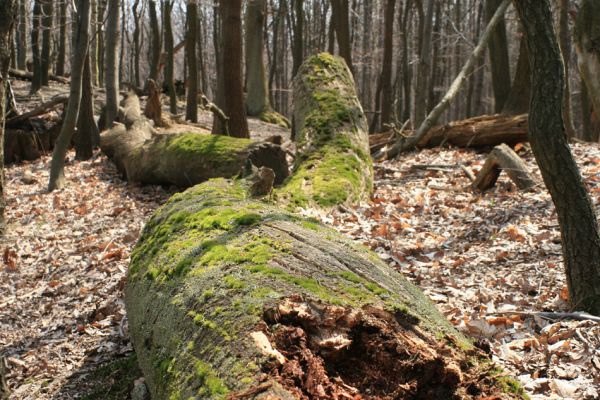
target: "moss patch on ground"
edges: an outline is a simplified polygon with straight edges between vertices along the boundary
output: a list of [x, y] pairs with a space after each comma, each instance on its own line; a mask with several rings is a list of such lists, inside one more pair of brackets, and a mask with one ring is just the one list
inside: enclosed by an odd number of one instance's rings
[[286, 117], [271, 109], [265, 111], [259, 115], [259, 119], [264, 122], [280, 126], [287, 129], [291, 129], [291, 123]]

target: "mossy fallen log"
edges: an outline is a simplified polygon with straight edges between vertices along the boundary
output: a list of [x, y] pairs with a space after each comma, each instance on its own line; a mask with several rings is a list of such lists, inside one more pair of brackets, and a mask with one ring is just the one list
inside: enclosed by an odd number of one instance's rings
[[[249, 181], [214, 179], [172, 197], [148, 222], [132, 254], [125, 297], [131, 336], [139, 363], [154, 399], [397, 399], [511, 398], [520, 396], [503, 393], [503, 378], [498, 378], [488, 359], [450, 325], [418, 289], [368, 250], [315, 221], [302, 218], [282, 208], [297, 204], [284, 195], [296, 183], [293, 176], [277, 194], [278, 202], [248, 196]], [[366, 134], [364, 140], [352, 135], [334, 158], [350, 155], [365, 167], [363, 184], [349, 198], [336, 197], [324, 203], [327, 207], [363, 197], [369, 191], [370, 159], [361, 157], [354, 152], [367, 146]], [[338, 124], [327, 124], [319, 144], [329, 146], [339, 143]], [[306, 204], [320, 205], [313, 185], [307, 181]], [[337, 166], [329, 170], [330, 179], [344, 181], [346, 171]], [[331, 89], [348, 84], [336, 76], [331, 83]], [[303, 180], [316, 179], [309, 173], [318, 168], [314, 163]], [[325, 68], [328, 75], [336, 65], [328, 64]], [[308, 161], [317, 150], [308, 153]]]
[[223, 177], [229, 178], [238, 176], [249, 159], [256, 167], [265, 166], [274, 170], [276, 176], [275, 183], [280, 184], [289, 174], [285, 151], [278, 145], [250, 140], [217, 135], [213, 135], [190, 132], [184, 133], [155, 132], [146, 117], [141, 115], [138, 97], [131, 91], [124, 102], [119, 119], [122, 123], [117, 124], [110, 130], [101, 135], [101, 148], [115, 163], [120, 172], [130, 181], [148, 184], [166, 184], [186, 188], [212, 178]]
[[325, 53], [321, 53], [308, 59], [302, 66], [294, 80], [294, 137], [297, 147], [297, 161], [292, 175], [284, 188], [277, 192], [278, 201], [294, 206], [307, 207], [311, 206], [328, 207], [344, 203], [355, 203], [366, 198], [371, 193], [373, 178], [372, 161], [369, 154], [367, 121], [357, 97], [352, 74], [342, 59]]
[[371, 393], [372, 398], [468, 398], [498, 393], [499, 389], [485, 382], [490, 368], [464, 337], [457, 333], [417, 288], [367, 250], [322, 225], [298, 217], [266, 202], [248, 198], [242, 184], [225, 180], [213, 180], [176, 195], [153, 216], [146, 226], [132, 256], [126, 293], [126, 302], [132, 340], [154, 399], [279, 398], [341, 398]]

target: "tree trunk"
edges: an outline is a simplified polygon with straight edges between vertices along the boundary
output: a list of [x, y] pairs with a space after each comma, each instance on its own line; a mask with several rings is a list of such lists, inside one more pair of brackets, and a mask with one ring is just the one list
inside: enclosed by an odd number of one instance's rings
[[519, 55], [514, 79], [513, 81], [511, 90], [505, 103], [502, 112], [503, 114], [512, 115], [517, 115], [527, 113], [529, 112], [529, 106], [531, 95], [531, 77], [530, 64], [527, 47], [527, 44], [524, 38], [521, 41]]
[[81, 160], [89, 160], [93, 155], [93, 147], [99, 145], [99, 130], [94, 117], [94, 104], [93, 89], [91, 69], [91, 61], [89, 55], [90, 51], [88, 49], [88, 53], [85, 58], [82, 80], [82, 95], [80, 108], [78, 116], [77, 128], [77, 132], [75, 136], [75, 141], [76, 159]]
[[379, 127], [381, 132], [383, 126], [390, 123], [392, 119], [393, 94], [392, 77], [393, 45], [393, 37], [394, 15], [396, 0], [386, 0], [384, 12], [384, 39], [383, 60], [381, 74], [381, 118]]
[[423, 22], [424, 26], [423, 35], [421, 39], [421, 46], [419, 50], [419, 62], [417, 74], [417, 79], [415, 91], [415, 111], [414, 122], [415, 126], [420, 126], [427, 116], [427, 105], [428, 79], [430, 75], [431, 63], [432, 32], [435, 0], [427, 0], [426, 18]]
[[558, 26], [558, 32], [559, 46], [561, 53], [565, 71], [565, 86], [563, 103], [563, 117], [567, 135], [570, 139], [575, 136], [575, 131], [572, 119], [571, 94], [570, 75], [571, 45], [571, 36], [569, 26], [569, 0], [558, 0], [558, 6], [557, 6], [559, 15]]
[[331, 0], [332, 10], [332, 19], [339, 50], [339, 54], [345, 61], [351, 71], [354, 71], [352, 59], [352, 51], [349, 22], [349, 0]]
[[0, 232], [3, 232], [5, 228], [4, 213], [6, 204], [4, 197], [5, 188], [4, 171], [4, 140], [5, 134], [4, 129], [6, 102], [6, 93], [8, 82], [8, 74], [10, 59], [10, 44], [12, 41], [12, 35], [17, 19], [17, 10], [18, 2], [15, 0], [0, 0]]
[[41, 27], [41, 20], [42, 8], [40, 0], [35, 0], [33, 10], [31, 34], [32, 62], [32, 69], [33, 75], [30, 92], [33, 93], [37, 92], [42, 86], [42, 72], [41, 57], [39, 45], [39, 38]]
[[48, 190], [51, 191], [65, 187], [66, 182], [64, 172], [65, 157], [77, 122], [82, 92], [82, 79], [85, 61], [85, 57], [78, 57], [78, 55], [87, 54], [88, 48], [91, 10], [89, 1], [85, 0], [78, 0], [77, 5], [77, 39], [73, 54], [71, 65], [71, 79], [69, 99], [60, 133], [55, 145], [52, 157]]
[[[150, 219], [132, 255], [125, 297], [132, 340], [153, 399], [181, 398], [240, 399], [428, 398], [435, 399], [462, 397], [469, 399], [498, 395], [497, 379], [485, 370], [483, 358], [462, 335], [455, 331], [418, 289], [367, 250], [322, 225], [303, 219], [271, 204], [247, 197], [246, 182], [219, 180], [205, 183], [176, 195]], [[351, 146], [366, 147], [366, 122], [355, 94], [349, 69], [339, 60], [323, 54], [309, 59], [299, 70], [294, 87], [302, 91], [295, 118], [304, 139], [320, 139], [316, 146], [336, 148], [340, 154], [355, 155]], [[332, 101], [340, 107], [315, 115], [326, 93], [337, 96]], [[336, 182], [349, 174], [341, 166], [329, 169], [326, 178]], [[369, 186], [355, 189], [358, 198], [368, 195]], [[336, 111], [353, 111], [341, 122]], [[324, 178], [311, 174], [306, 182], [310, 184]], [[324, 136], [312, 137], [317, 126]], [[283, 190], [297, 183], [293, 177]], [[368, 155], [363, 164], [370, 170]], [[346, 202], [339, 198], [330, 205]]]
[[61, 76], [65, 76], [65, 70], [67, 38], [67, 17], [68, 1], [60, 1], [59, 4], [59, 18], [60, 24], [59, 29], [58, 54], [56, 64], [56, 75]]
[[28, 1], [26, 0], [19, 0], [19, 11], [18, 24], [16, 32], [17, 50], [17, 68], [21, 70], [27, 70], [27, 32], [28, 32], [27, 28], [28, 24], [27, 21], [27, 17], [29, 12]]
[[594, 113], [600, 116], [600, 79], [597, 78], [600, 76], [600, 5], [598, 1], [590, 0], [584, 0], [577, 17], [575, 33], [575, 42], [578, 59], [579, 69], [582, 77], [586, 84], [588, 95], [593, 106]]
[[135, 0], [132, 7], [134, 23], [133, 39], [134, 45], [133, 51], [134, 65], [134, 83], [136, 87], [140, 87], [141, 83], [140, 74], [140, 62], [141, 42], [140, 44], [141, 37], [141, 33], [140, 18], [141, 20], [140, 0]]
[[51, 57], [50, 53], [51, 49], [51, 41], [53, 26], [53, 0], [42, 0], [42, 15], [41, 19], [42, 25], [42, 38], [41, 63], [41, 82], [42, 86], [48, 86], [49, 82], [49, 77], [51, 62]]
[[196, 50], [197, 42], [197, 26], [198, 21], [196, 0], [187, 1], [187, 15], [186, 50], [186, 58], [188, 69], [188, 83], [186, 107], [186, 120], [193, 122], [198, 122], [198, 78]]
[[175, 89], [174, 76], [174, 46], [173, 31], [171, 19], [173, 4], [172, 0], [168, 0], [164, 1], [163, 14], [164, 44], [164, 48], [166, 55], [166, 63], [164, 76], [165, 78], [165, 84], [167, 85], [169, 98], [169, 106], [171, 114], [177, 114], [177, 94]]
[[247, 91], [246, 104], [246, 109], [249, 116], [259, 116], [270, 109], [268, 90], [268, 86], [263, 59], [264, 41], [263, 27], [265, 22], [266, 4], [266, 0], [249, 0], [247, 4], [245, 30], [246, 28], [246, 87]]
[[[229, 131], [231, 135], [235, 137], [248, 138], [249, 134], [244, 102], [242, 66], [242, 45], [241, 0], [230, 0], [226, 1], [221, 1], [219, 8], [222, 23], [221, 36], [222, 54], [223, 64], [221, 65], [222, 71], [220, 76], [223, 80], [222, 84], [223, 94], [223, 104], [216, 104], [222, 108], [229, 119]], [[219, 126], [220, 120], [215, 117], [214, 126]], [[220, 131], [213, 128], [213, 133], [219, 134], [223, 132], [222, 128]]]
[[[495, 112], [499, 113], [502, 109], [511, 89], [507, 82], [511, 82], [510, 67], [505, 21], [503, 17], [496, 26], [489, 43], [489, 55], [491, 67], [492, 79], [492, 83], [495, 101]], [[491, 19], [503, 0], [485, 0], [486, 9], [485, 11], [486, 21], [488, 24]]]
[[110, 128], [117, 116], [119, 100], [119, 66], [120, 30], [120, 0], [108, 0], [108, 13], [105, 32], [106, 32], [105, 42], [106, 46], [105, 61], [105, 71], [104, 75], [106, 94], [106, 108], [105, 127]]
[[293, 60], [292, 77], [295, 77], [304, 59], [304, 0], [293, 0], [294, 4], [294, 17], [292, 23], [293, 35], [292, 54]]
[[276, 182], [280, 183], [289, 175], [285, 152], [278, 146], [269, 143], [257, 142], [247, 139], [197, 133], [166, 133], [156, 134], [146, 118], [141, 115], [139, 101], [136, 95], [130, 92], [124, 103], [120, 124], [101, 135], [101, 148], [115, 163], [118, 169], [129, 181], [148, 184], [173, 185], [184, 188], [189, 187], [212, 178], [222, 177], [231, 178], [239, 175], [248, 160], [257, 166], [266, 166], [276, 171]]
[[149, 4], [150, 28], [151, 32], [150, 53], [150, 67], [149, 78], [157, 82], [158, 82], [160, 67], [160, 58], [162, 45], [161, 40], [161, 36], [156, 7], [156, 0], [149, 0]]
[[561, 231], [564, 260], [571, 303], [573, 308], [587, 311], [600, 316], [600, 236], [596, 215], [577, 166], [567, 143], [562, 115], [564, 70], [552, 23], [552, 16], [548, 0], [515, 0], [515, 5], [525, 29], [532, 71], [532, 97], [529, 127], [530, 142], [545, 183], [551, 195], [556, 208]]

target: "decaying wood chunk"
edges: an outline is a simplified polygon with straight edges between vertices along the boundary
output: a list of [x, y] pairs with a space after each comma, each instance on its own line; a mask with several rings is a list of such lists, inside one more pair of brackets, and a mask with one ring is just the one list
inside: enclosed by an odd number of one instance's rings
[[537, 181], [533, 175], [528, 169], [526, 163], [508, 146], [504, 144], [495, 147], [489, 155], [484, 165], [476, 176], [476, 180], [473, 183], [473, 187], [483, 191], [488, 189], [494, 186], [501, 172], [503, 169], [520, 190], [528, 190], [538, 185]]

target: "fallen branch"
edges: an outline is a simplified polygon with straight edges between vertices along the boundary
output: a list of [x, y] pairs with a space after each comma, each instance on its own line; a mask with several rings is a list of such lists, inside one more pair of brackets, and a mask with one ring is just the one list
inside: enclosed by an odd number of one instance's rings
[[24, 122], [30, 119], [46, 113], [54, 108], [59, 105], [63, 105], [67, 103], [68, 99], [68, 95], [63, 95], [55, 97], [51, 100], [41, 104], [41, 105], [30, 111], [14, 117], [7, 119], [6, 124], [6, 128], [18, 128]]
[[400, 139], [388, 150], [383, 150], [377, 153], [376, 159], [384, 158], [389, 159], [396, 157], [400, 152], [412, 149], [418, 145], [436, 123], [439, 118], [447, 109], [456, 97], [474, 69], [478, 61], [485, 51], [488, 43], [498, 23], [502, 20], [507, 8], [511, 4], [510, 0], [504, 0], [498, 8], [486, 28], [473, 52], [460, 72], [451, 85], [449, 89], [442, 99], [433, 109], [419, 127], [414, 135], [406, 139]]
[[224, 129], [224, 133], [226, 136], [230, 136], [229, 125], [229, 118], [222, 109], [218, 107], [215, 103], [211, 102], [203, 93], [201, 96], [202, 103], [205, 108], [213, 113], [221, 122]]
[[[504, 143], [512, 146], [520, 142], [528, 142], [528, 114], [523, 114], [518, 116], [496, 115], [487, 115], [453, 122], [432, 128], [418, 143], [418, 147], [432, 147], [447, 144], [460, 147], [479, 147], [494, 146]], [[397, 141], [397, 136], [393, 131], [370, 136], [370, 142], [371, 152], [380, 149]], [[412, 136], [414, 131], [406, 131], [405, 135]]]
[[505, 312], [498, 312], [489, 315], [515, 315], [536, 316], [542, 318], [553, 320], [571, 320], [584, 321], [588, 320], [600, 323], [600, 317], [596, 316], [583, 312], [545, 312], [523, 311], [509, 311]]
[[[9, 69], [9, 76], [20, 79], [25, 80], [31, 81], [33, 78], [33, 74], [32, 72], [15, 69]], [[70, 80], [67, 78], [54, 75], [50, 74], [48, 77], [49, 80], [65, 84], [69, 84]]]

